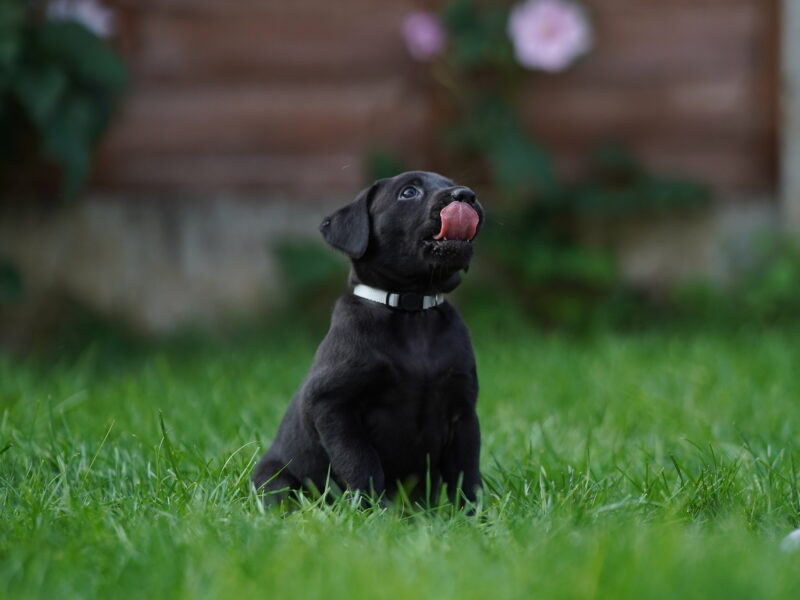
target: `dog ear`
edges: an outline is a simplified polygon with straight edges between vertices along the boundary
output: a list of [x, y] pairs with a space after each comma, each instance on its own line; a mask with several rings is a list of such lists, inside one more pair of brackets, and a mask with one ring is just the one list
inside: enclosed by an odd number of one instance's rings
[[370, 229], [369, 216], [369, 202], [377, 185], [377, 181], [369, 187], [361, 191], [353, 202], [335, 212], [324, 220], [320, 226], [320, 230], [326, 242], [355, 260], [360, 259], [366, 252], [368, 246]]

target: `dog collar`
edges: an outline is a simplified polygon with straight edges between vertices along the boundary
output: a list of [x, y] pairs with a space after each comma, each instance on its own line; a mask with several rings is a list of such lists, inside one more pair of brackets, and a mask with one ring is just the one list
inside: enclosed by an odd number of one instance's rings
[[425, 310], [439, 306], [444, 302], [444, 298], [442, 294], [438, 294], [430, 296], [409, 292], [394, 293], [383, 290], [362, 284], [357, 284], [353, 290], [353, 294], [362, 298], [382, 304], [390, 307], [412, 312]]

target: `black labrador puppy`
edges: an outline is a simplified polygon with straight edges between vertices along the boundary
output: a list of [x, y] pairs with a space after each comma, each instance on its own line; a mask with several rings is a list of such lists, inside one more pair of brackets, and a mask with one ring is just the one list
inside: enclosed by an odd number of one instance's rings
[[401, 484], [414, 498], [437, 497], [442, 484], [446, 484], [451, 500], [458, 489], [472, 502], [481, 484], [479, 469], [480, 433], [476, 409], [478, 382], [469, 333], [459, 314], [442, 296], [460, 284], [460, 271], [468, 269], [473, 252], [472, 242], [483, 222], [483, 210], [474, 193], [442, 176], [427, 172], [409, 172], [373, 183], [351, 203], [324, 220], [320, 229], [327, 243], [348, 255], [353, 263], [350, 278], [355, 290], [336, 301], [330, 329], [317, 351], [309, 373], [290, 404], [273, 443], [255, 469], [251, 480], [270, 497], [281, 497], [280, 492], [308, 487], [324, 490], [328, 476], [342, 488], [392, 496]]

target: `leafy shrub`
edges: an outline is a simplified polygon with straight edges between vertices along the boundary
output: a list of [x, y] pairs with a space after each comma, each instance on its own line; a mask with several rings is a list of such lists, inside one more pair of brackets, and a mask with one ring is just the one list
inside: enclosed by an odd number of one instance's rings
[[22, 277], [19, 271], [14, 265], [7, 261], [0, 259], [0, 305], [16, 303], [22, 295], [23, 287]]
[[0, 167], [9, 173], [18, 167], [18, 160], [41, 156], [56, 163], [61, 171], [61, 192], [66, 197], [73, 196], [87, 177], [93, 148], [107, 126], [127, 82], [126, 70], [120, 59], [103, 39], [75, 19], [47, 19], [40, 4], [16, 0], [0, 0], [0, 133]]
[[284, 289], [284, 310], [290, 312], [300, 310], [312, 320], [319, 322], [327, 321], [334, 301], [342, 292], [348, 271], [347, 263], [329, 248], [321, 243], [287, 239], [274, 244], [273, 248]]
[[766, 241], [760, 258], [742, 279], [738, 286], [739, 295], [743, 300], [745, 309], [760, 320], [772, 321], [800, 317], [800, 243], [794, 238], [779, 238]]
[[[523, 302], [529, 313], [547, 322], [572, 326], [605, 319], [601, 313], [617, 316], [629, 307], [635, 295], [621, 284], [615, 257], [608, 249], [587, 246], [582, 233], [587, 226], [603, 227], [622, 217], [687, 209], [705, 205], [708, 198], [707, 189], [695, 182], [653, 174], [620, 144], [601, 143], [589, 158], [586, 175], [578, 181], [562, 181], [554, 169], [550, 152], [523, 125], [520, 92], [531, 84], [532, 71], [558, 72], [565, 70], [592, 48], [592, 34], [588, 11], [572, 0], [524, 0], [520, 2], [485, 3], [474, 0], [449, 0], [438, 15], [413, 12], [403, 26], [411, 57], [429, 64], [440, 128], [432, 163], [450, 173], [471, 172], [472, 180], [485, 184], [492, 192], [492, 203], [482, 238], [481, 260], [485, 260], [498, 285], [504, 286]], [[400, 164], [389, 161], [385, 149], [368, 162], [381, 167], [380, 176], [392, 174], [387, 166], [400, 170]]]

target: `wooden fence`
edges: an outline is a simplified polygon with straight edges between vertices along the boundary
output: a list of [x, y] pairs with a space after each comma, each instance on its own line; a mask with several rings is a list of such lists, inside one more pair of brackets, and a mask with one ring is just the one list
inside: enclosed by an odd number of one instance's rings
[[[391, 145], [414, 157], [430, 136], [430, 109], [421, 66], [408, 58], [398, 29], [404, 14], [420, 5], [380, 0], [129, 0], [117, 2], [122, 15], [121, 45], [134, 73], [134, 87], [99, 157], [95, 186], [108, 191], [180, 196], [232, 194], [305, 197], [352, 190], [362, 183], [364, 154], [371, 144]], [[596, 51], [568, 74], [535, 76], [526, 97], [527, 125], [555, 151], [560, 165], [570, 171], [596, 142], [603, 139], [626, 140], [653, 168], [700, 177], [724, 191], [772, 191], [776, 183], [777, 10], [775, 0], [597, 0], [589, 3], [596, 28]]]

